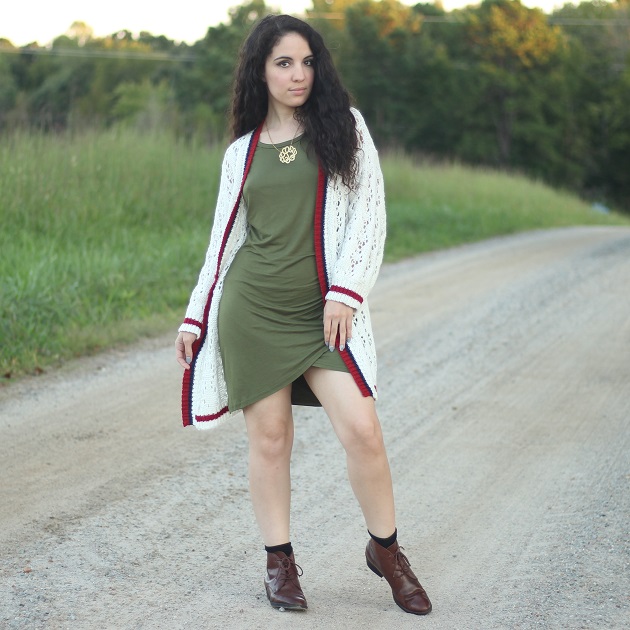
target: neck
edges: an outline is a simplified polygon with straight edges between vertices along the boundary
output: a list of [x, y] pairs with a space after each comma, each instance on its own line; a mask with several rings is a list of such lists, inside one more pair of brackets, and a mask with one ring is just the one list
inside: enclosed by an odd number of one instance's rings
[[268, 127], [273, 131], [274, 129], [283, 130], [297, 129], [299, 124], [295, 117], [296, 108], [283, 108], [273, 107], [270, 105], [267, 112], [266, 123]]
[[263, 130], [264, 143], [266, 141], [272, 144], [279, 143], [294, 139], [297, 135], [302, 125], [295, 119], [296, 108], [275, 108], [269, 107]]

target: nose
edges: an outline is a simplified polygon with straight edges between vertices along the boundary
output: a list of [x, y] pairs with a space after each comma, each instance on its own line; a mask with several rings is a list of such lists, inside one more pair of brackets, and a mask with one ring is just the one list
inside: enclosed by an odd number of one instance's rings
[[304, 70], [301, 64], [297, 64], [299, 65], [295, 65], [295, 67], [293, 75], [293, 81], [296, 82], [301, 82], [305, 79], [305, 75]]

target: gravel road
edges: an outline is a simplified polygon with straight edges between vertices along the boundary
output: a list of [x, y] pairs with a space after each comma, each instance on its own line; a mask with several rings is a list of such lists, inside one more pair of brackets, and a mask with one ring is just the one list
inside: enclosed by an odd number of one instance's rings
[[174, 361], [171, 336], [69, 364], [60, 370], [0, 389], [0, 627], [8, 629], [340, 629], [613, 629], [630, 627], [630, 230], [623, 228], [575, 228], [522, 234], [431, 254], [384, 267], [370, 300], [379, 354], [379, 410], [394, 476], [400, 540], [435, 606], [429, 617], [408, 616], [394, 605], [388, 588], [364, 564], [365, 527], [346, 480], [343, 452], [321, 410], [297, 408], [293, 470], [293, 541], [310, 610], [304, 614], [275, 612], [267, 603], [262, 585], [264, 554], [249, 502], [246, 475], [246, 440], [242, 416], [210, 433], [181, 428], [179, 417], [180, 370]]

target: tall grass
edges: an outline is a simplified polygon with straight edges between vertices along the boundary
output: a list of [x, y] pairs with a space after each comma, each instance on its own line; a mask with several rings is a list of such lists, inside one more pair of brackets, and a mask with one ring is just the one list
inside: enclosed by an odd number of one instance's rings
[[487, 169], [450, 165], [414, 164], [408, 157], [391, 154], [381, 161], [386, 184], [388, 215], [388, 238], [386, 250], [386, 260], [393, 260], [422, 252], [530, 229], [557, 227], [581, 224], [630, 224], [626, 218], [616, 214], [604, 215], [593, 211], [590, 205], [568, 192], [554, 189], [540, 182], [533, 181], [522, 176], [500, 173]]
[[0, 302], [1, 374], [18, 373], [65, 358], [174, 326], [181, 314], [200, 266], [209, 233], [222, 151], [178, 142], [167, 136], [140, 136], [125, 131], [58, 138], [33, 135], [12, 137], [0, 150]]
[[[176, 327], [181, 318], [206, 250], [223, 149], [177, 141], [166, 134], [142, 135], [129, 131], [114, 131], [61, 137], [28, 134], [3, 138], [0, 153], [0, 374], [17, 375], [81, 354]], [[553, 225], [624, 222], [621, 218], [595, 214], [576, 198], [523, 179], [457, 167], [417, 167], [401, 155], [383, 158], [388, 200], [389, 228], [386, 256], [390, 260], [415, 253], [518, 230]]]

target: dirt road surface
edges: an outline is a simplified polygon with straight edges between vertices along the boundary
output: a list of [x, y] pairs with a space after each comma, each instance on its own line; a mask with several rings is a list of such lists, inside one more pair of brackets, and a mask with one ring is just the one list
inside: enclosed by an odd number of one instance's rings
[[605, 629], [630, 627], [630, 230], [622, 228], [578, 228], [531, 233], [488, 241], [385, 266], [370, 299], [379, 354], [379, 412], [386, 437], [395, 484], [400, 540], [435, 606], [429, 617], [408, 616], [394, 605], [387, 584], [369, 571], [364, 562], [365, 526], [346, 479], [343, 452], [321, 410], [297, 409], [293, 472], [293, 540], [310, 609], [305, 614], [276, 612], [267, 604], [262, 586], [264, 554], [249, 502], [246, 473], [247, 443], [241, 416], [210, 433], [181, 428], [179, 417], [180, 371], [173, 358], [173, 336], [76, 362], [56, 372], [0, 390], [0, 627], [8, 629], [344, 629]]

